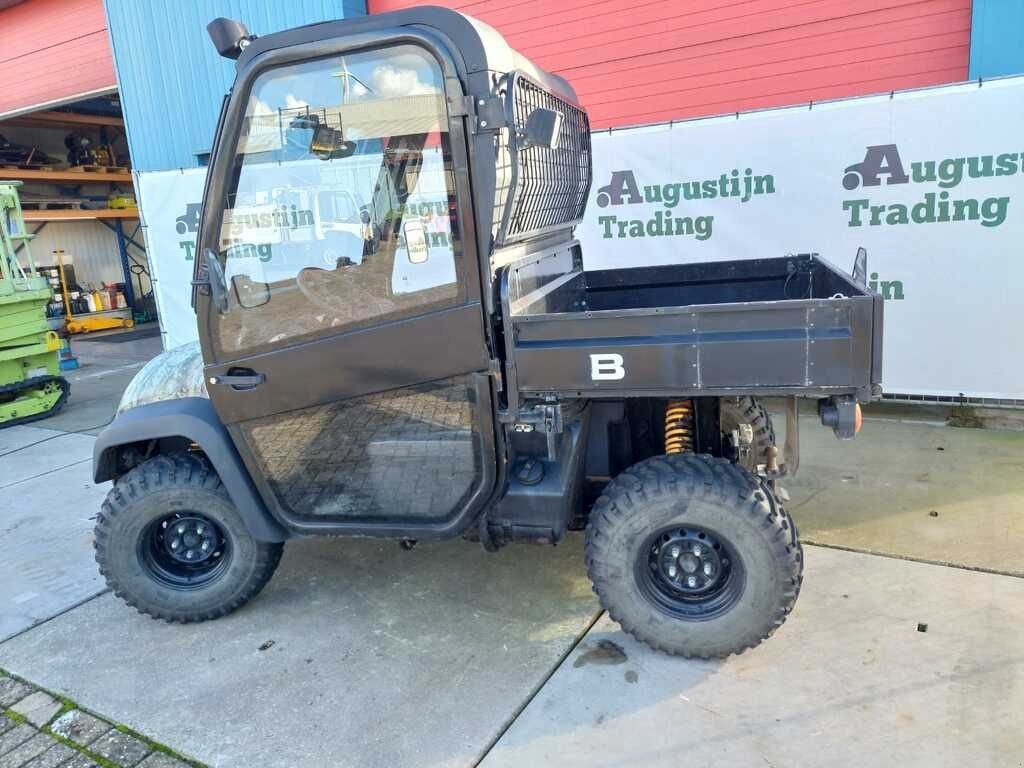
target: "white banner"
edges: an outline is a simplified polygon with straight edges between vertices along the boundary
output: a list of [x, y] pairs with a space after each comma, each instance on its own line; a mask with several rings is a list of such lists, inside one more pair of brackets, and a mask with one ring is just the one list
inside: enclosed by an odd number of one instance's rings
[[164, 349], [169, 349], [197, 339], [196, 318], [191, 306], [192, 281], [195, 255], [195, 247], [206, 168], [136, 173], [136, 183], [150, 266], [162, 333]]
[[[1019, 253], [1024, 237], [1024, 151], [1018, 129], [1024, 122], [1024, 77], [971, 84], [619, 131], [594, 134], [594, 182], [584, 224], [579, 229], [587, 270], [682, 262], [781, 256], [790, 253], [815, 252], [848, 271], [858, 246], [867, 247], [870, 284], [886, 297], [884, 391], [922, 395], [1024, 398], [1024, 360], [1017, 340], [1024, 272]], [[190, 302], [195, 235], [206, 169], [138, 174], [140, 198], [166, 348], [196, 339], [196, 325]]]
[[1024, 120], [1024, 77], [799, 107], [594, 134], [594, 183], [580, 235], [587, 269], [778, 256], [813, 251], [849, 271], [858, 246], [867, 247], [869, 281], [885, 298], [884, 391], [923, 395], [1024, 398], [1024, 358], [1018, 338], [1024, 281], [1024, 147], [1019, 136]]

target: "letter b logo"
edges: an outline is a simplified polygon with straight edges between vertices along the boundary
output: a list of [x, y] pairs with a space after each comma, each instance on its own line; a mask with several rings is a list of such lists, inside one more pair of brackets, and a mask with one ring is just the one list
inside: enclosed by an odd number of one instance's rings
[[590, 354], [591, 368], [591, 376], [592, 380], [620, 380], [624, 378], [626, 373], [624, 366], [624, 359], [622, 355], [613, 353], [607, 354]]

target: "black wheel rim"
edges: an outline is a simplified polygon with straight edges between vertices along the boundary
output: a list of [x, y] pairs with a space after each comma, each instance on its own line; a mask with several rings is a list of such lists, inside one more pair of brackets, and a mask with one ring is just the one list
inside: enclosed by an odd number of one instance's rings
[[205, 516], [195, 512], [177, 512], [156, 520], [144, 529], [139, 541], [139, 558], [145, 570], [154, 578], [168, 587], [185, 590], [201, 588], [208, 585], [220, 577], [226, 569], [231, 555], [230, 543], [220, 526]]
[[743, 564], [732, 545], [720, 535], [697, 526], [674, 526], [662, 529], [647, 538], [636, 559], [637, 579], [644, 596], [663, 612], [676, 618], [703, 620], [719, 616], [731, 609], [742, 595], [745, 582], [745, 572]]

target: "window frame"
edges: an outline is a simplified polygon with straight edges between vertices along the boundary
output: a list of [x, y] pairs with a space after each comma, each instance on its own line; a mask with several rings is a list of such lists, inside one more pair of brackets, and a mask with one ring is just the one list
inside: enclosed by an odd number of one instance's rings
[[450, 107], [464, 103], [465, 91], [455, 62], [441, 41], [426, 31], [397, 28], [295, 45], [262, 52], [242, 66], [224, 109], [205, 188], [204, 205], [197, 242], [195, 276], [200, 278], [203, 256], [208, 249], [216, 253], [223, 269], [225, 259], [220, 252], [220, 238], [225, 208], [225, 195], [232, 182], [231, 174], [253, 87], [262, 75], [281, 67], [334, 57], [410, 45], [419, 48], [439, 66], [443, 80], [443, 90], [460, 247], [453, 249], [456, 272], [456, 297], [448, 302], [425, 305], [422, 311], [399, 316], [382, 316], [379, 320], [312, 333], [238, 350], [225, 350], [220, 343], [218, 327], [221, 316], [212, 305], [211, 297], [200, 290], [195, 297], [201, 347], [206, 365], [228, 363], [291, 346], [314, 342], [323, 338], [357, 332], [394, 322], [402, 322], [422, 316], [481, 301], [481, 269], [471, 191], [468, 184], [470, 147], [463, 112]]

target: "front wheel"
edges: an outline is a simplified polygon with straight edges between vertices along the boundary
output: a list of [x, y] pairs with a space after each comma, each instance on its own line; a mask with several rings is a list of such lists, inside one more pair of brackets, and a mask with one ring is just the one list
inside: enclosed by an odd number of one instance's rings
[[623, 629], [655, 649], [687, 657], [720, 658], [752, 648], [768, 637], [785, 621], [799, 594], [802, 576], [802, 552], [792, 520], [766, 486], [746, 470], [723, 459], [693, 453], [650, 458], [624, 471], [609, 484], [592, 509], [586, 537], [586, 556], [589, 575], [603, 606]]
[[95, 526], [95, 554], [101, 572], [116, 595], [141, 612], [166, 621], [195, 622], [217, 618], [238, 609], [256, 595], [270, 579], [280, 559], [284, 545], [257, 541], [252, 537], [218, 477], [205, 459], [191, 453], [155, 457], [132, 469], [115, 483], [103, 505]]

